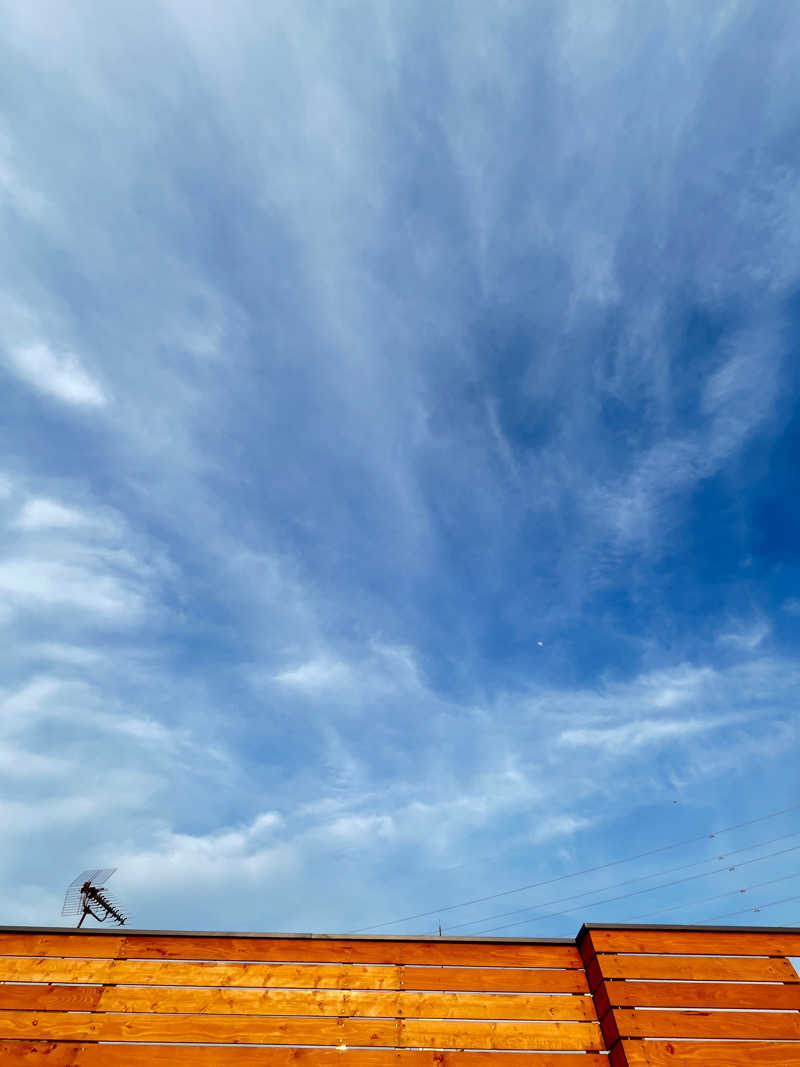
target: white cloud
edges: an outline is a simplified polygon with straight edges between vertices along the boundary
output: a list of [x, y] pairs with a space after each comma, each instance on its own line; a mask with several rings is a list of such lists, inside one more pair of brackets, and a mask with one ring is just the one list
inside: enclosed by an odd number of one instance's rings
[[328, 658], [319, 658], [279, 672], [274, 676], [275, 680], [283, 685], [309, 691], [318, 691], [352, 684], [353, 676], [348, 664], [342, 661]]
[[[0, 557], [0, 593], [7, 608], [16, 613], [35, 613], [40, 620], [63, 621], [65, 610], [75, 610], [80, 618], [95, 616], [97, 621], [129, 626], [140, 622], [154, 598], [160, 573], [159, 554], [151, 552], [148, 559], [146, 542], [139, 538], [115, 510], [75, 505], [66, 501], [36, 494], [29, 496], [16, 516], [10, 517], [7, 529], [11, 535], [3, 540], [0, 528], [0, 547], [6, 550]], [[52, 642], [51, 652], [66, 645], [61, 639]], [[41, 648], [48, 644], [47, 634], [43, 632], [38, 643]]]
[[9, 352], [10, 365], [19, 376], [41, 392], [72, 405], [83, 407], [103, 407], [107, 402], [107, 398], [100, 384], [90, 376], [76, 356], [69, 353], [57, 353], [42, 341], [25, 346], [11, 348]]
[[42, 607], [69, 607], [129, 624], [138, 621], [144, 611], [145, 601], [143, 593], [135, 583], [107, 571], [89, 561], [70, 561], [48, 560], [36, 557], [18, 557], [0, 563], [0, 590], [16, 608], [35, 609]]
[[[705, 19], [679, 7], [572, 3], [544, 23], [507, 3], [463, 4], [440, 40], [417, 5], [380, 5], [358, 25], [298, 3], [205, 5], [174, 0], [169, 21], [125, 15], [125, 49], [109, 19], [51, 18], [17, 3], [9, 58], [32, 72], [29, 107], [65, 118], [42, 136], [20, 114], [0, 174], [24, 239], [8, 247], [7, 275], [20, 311], [0, 315], [9, 367], [35, 388], [77, 409], [97, 411], [115, 401], [115, 419], [81, 425], [78, 446], [59, 428], [57, 469], [88, 460], [79, 502], [50, 481], [12, 517], [0, 570], [0, 615], [16, 613], [19, 637], [3, 632], [9, 719], [43, 729], [25, 743], [43, 759], [53, 730], [90, 805], [68, 804], [60, 856], [94, 847], [129, 862], [154, 921], [185, 922], [181, 894], [159, 896], [159, 863], [167, 864], [170, 886], [197, 888], [196, 920], [213, 925], [238, 874], [255, 887], [236, 913], [246, 925], [263, 925], [265, 913], [317, 919], [393, 906], [414, 870], [429, 897], [437, 870], [511, 845], [578, 840], [590, 814], [660, 797], [666, 783], [726, 782], [784, 735], [779, 718], [795, 705], [786, 664], [762, 660], [763, 637], [736, 623], [707, 654], [753, 666], [712, 670], [678, 624], [669, 630], [694, 661], [615, 683], [602, 678], [595, 654], [550, 634], [549, 612], [574, 623], [598, 580], [631, 585], [627, 559], [644, 569], [686, 518], [688, 494], [769, 424], [781, 375], [783, 311], [762, 302], [758, 270], [771, 293], [796, 290], [798, 185], [786, 160], [796, 64], [760, 69], [752, 97], [764, 121], [728, 102], [735, 80], [726, 64], [752, 37], [744, 5], [722, 4]], [[735, 337], [699, 363], [681, 348], [686, 293]], [[633, 614], [651, 621], [635, 649], [648, 664], [682, 657], [657, 645], [659, 617], [646, 614], [664, 573], [657, 575]], [[146, 529], [162, 529], [188, 564], [167, 592]], [[90, 484], [131, 510], [112, 535], [85, 498]], [[30, 433], [30, 471], [56, 465], [54, 440]], [[77, 127], [104, 147], [97, 158], [70, 152]], [[28, 816], [49, 864], [47, 808]], [[331, 869], [330, 848], [358, 856], [360, 871]], [[520, 664], [527, 630], [546, 639], [532, 664]], [[491, 664], [498, 619], [513, 637]], [[469, 880], [493, 880], [499, 869], [472, 864]], [[586, 686], [548, 682], [559, 665]], [[203, 123], [182, 122], [205, 100]], [[219, 208], [236, 201], [236, 226]], [[512, 135], [533, 122], [535, 139]]]
[[[370, 641], [349, 657], [332, 653], [323, 653], [298, 665], [286, 667], [272, 675], [272, 680], [285, 687], [311, 695], [325, 693], [330, 697], [360, 704], [381, 694], [390, 694], [405, 690], [409, 692], [419, 689], [422, 685], [413, 651], [407, 646]], [[261, 677], [257, 671], [253, 676], [254, 683], [259, 684]]]
[[[402, 683], [390, 697], [392, 713], [417, 739], [407, 773], [385, 773], [381, 749], [398, 743], [393, 733], [382, 740], [380, 715], [371, 728], [369, 754], [360, 742], [363, 725], [325, 714], [305, 725], [310, 738], [324, 727], [341, 750], [339, 758], [357, 761], [344, 791], [316, 763], [291, 770], [288, 793], [263, 763], [264, 752], [217, 761], [206, 737], [168, 729], [131, 706], [105, 709], [103, 688], [71, 684], [61, 677], [43, 675], [7, 694], [0, 719], [17, 725], [1, 742], [0, 762], [23, 764], [28, 744], [43, 727], [73, 723], [80, 728], [80, 742], [42, 755], [40, 782], [47, 782], [48, 760], [54, 760], [50, 782], [75, 779], [78, 789], [68, 793], [58, 820], [46, 801], [26, 813], [13, 806], [7, 843], [54, 828], [70, 846], [71, 866], [100, 862], [119, 865], [119, 894], [142, 925], [334, 930], [423, 909], [435, 896], [457, 900], [503, 888], [505, 858], [540, 846], [543, 858], [596, 825], [598, 792], [625, 809], [644, 787], [651, 800], [657, 795], [642, 748], [657, 745], [667, 761], [680, 752], [684, 783], [703, 781], [762, 756], [747, 734], [748, 718], [781, 701], [776, 682], [790, 692], [797, 682], [782, 664], [748, 660], [747, 667], [714, 672], [684, 665], [599, 689], [542, 693], [534, 700], [512, 693], [505, 704], [484, 710], [446, 704], [421, 681], [411, 709]], [[701, 758], [687, 742], [735, 719], [739, 728]], [[250, 813], [245, 820], [220, 819], [219, 799], [229, 807], [235, 793]], [[100, 776], [83, 771], [89, 737]], [[224, 917], [234, 886], [237, 921]], [[603, 822], [614, 819], [615, 806], [603, 804]], [[408, 666], [415, 658], [407, 649], [398, 658]], [[692, 705], [685, 719], [675, 713], [683, 705]], [[672, 712], [666, 718], [652, 714], [665, 706]], [[387, 870], [394, 871], [389, 889], [383, 883]], [[320, 891], [319, 871], [325, 870], [325, 892]], [[205, 730], [203, 717], [194, 716], [198, 729]], [[81, 834], [83, 853], [74, 851]]]
[[587, 828], [593, 824], [591, 819], [570, 814], [559, 813], [546, 816], [537, 823], [531, 835], [532, 841], [537, 844], [570, 837], [577, 832]]
[[1, 704], [6, 724], [10, 721], [12, 716], [17, 717], [23, 722], [29, 723], [33, 714], [49, 699], [60, 692], [63, 684], [61, 680], [55, 677], [45, 676], [31, 679], [25, 685], [11, 693], [4, 694]]
[[16, 521], [15, 525], [24, 530], [31, 531], [52, 528], [71, 528], [84, 526], [91, 522], [91, 518], [79, 510], [46, 498], [32, 498], [27, 501]]
[[750, 652], [755, 651], [771, 633], [771, 627], [766, 620], [759, 620], [747, 626], [721, 634], [717, 639], [720, 644], [732, 646]]
[[300, 852], [290, 844], [274, 837], [284, 823], [278, 812], [259, 812], [249, 823], [238, 827], [225, 827], [207, 834], [178, 833], [162, 827], [154, 834], [153, 849], [125, 853], [119, 861], [124, 870], [126, 883], [133, 887], [145, 889], [160, 886], [167, 890], [176, 888], [188, 892], [212, 886], [245, 889], [243, 884], [270, 877], [297, 865]]
[[0, 741], [0, 773], [9, 780], [22, 779], [29, 783], [35, 778], [49, 785], [56, 779], [65, 777], [73, 771], [72, 763], [60, 757], [46, 756], [30, 750], [21, 751], [18, 747]]
[[700, 732], [718, 728], [722, 724], [717, 720], [652, 720], [639, 721], [616, 726], [571, 729], [562, 732], [559, 738], [560, 743], [567, 746], [586, 746], [604, 749], [610, 754], [624, 760], [630, 752], [643, 746], [685, 739]]
[[19, 654], [27, 658], [37, 658], [80, 667], [92, 667], [104, 661], [104, 653], [96, 648], [53, 642], [44, 642], [44, 643], [20, 647]]
[[133, 711], [123, 711], [105, 706], [99, 689], [88, 681], [54, 675], [45, 675], [31, 678], [21, 688], [0, 697], [0, 711], [3, 717], [0, 732], [18, 736], [32, 731], [42, 723], [56, 724], [73, 722], [77, 718], [82, 719], [93, 733], [102, 732], [121, 735], [143, 745], [157, 746], [162, 755], [190, 742], [187, 735], [169, 728], [163, 723]]

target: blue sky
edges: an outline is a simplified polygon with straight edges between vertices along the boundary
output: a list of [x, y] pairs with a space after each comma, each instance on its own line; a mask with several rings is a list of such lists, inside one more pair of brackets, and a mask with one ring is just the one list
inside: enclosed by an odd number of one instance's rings
[[[4, 923], [58, 923], [62, 889], [83, 866], [117, 865], [116, 886], [136, 926], [335, 932], [429, 911], [386, 932], [490, 929], [495, 913], [584, 893], [573, 912], [509, 928], [516, 935], [572, 935], [582, 919], [624, 921], [660, 911], [666, 921], [697, 921], [800, 894], [799, 810], [740, 826], [800, 803], [798, 713], [800, 614], [800, 416], [800, 12], [788, 5], [737, 0], [651, 5], [621, 1], [275, 2], [0, 3], [5, 30], [0, 45], [0, 629], [0, 874]], [[684, 841], [682, 847], [497, 901], [440, 909]], [[792, 901], [734, 921], [796, 922]], [[634, 877], [649, 892], [592, 907]], [[703, 878], [655, 890], [679, 864]], [[740, 871], [714, 857], [752, 846]]]

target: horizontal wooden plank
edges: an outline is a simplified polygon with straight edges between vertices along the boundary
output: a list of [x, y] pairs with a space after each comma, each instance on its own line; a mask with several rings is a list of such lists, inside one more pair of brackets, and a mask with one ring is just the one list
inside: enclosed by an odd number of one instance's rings
[[669, 1010], [641, 1010], [622, 1008], [614, 1013], [616, 1026], [621, 1037], [693, 1038], [800, 1041], [800, 1014], [793, 1012], [738, 1012], [734, 1011], [700, 1012]]
[[[519, 1053], [419, 1050], [322, 1049], [270, 1048], [268, 1060], [264, 1050], [244, 1047], [192, 1047], [145, 1045], [101, 1045], [20, 1041], [16, 1042], [0, 1042], [0, 1062], [40, 1067], [264, 1067], [265, 1063], [272, 1067], [395, 1067], [520, 1067]], [[552, 1055], [546, 1052], [529, 1054], [525, 1061], [530, 1067], [608, 1067], [608, 1060], [603, 1053], [557, 1053]]]
[[0, 957], [0, 981], [32, 981], [151, 985], [314, 988], [377, 989], [402, 989], [400, 968], [388, 966], [336, 966], [191, 963], [127, 960], [75, 959], [48, 957]]
[[432, 966], [529, 967], [581, 968], [582, 964], [577, 948], [571, 945], [497, 943], [466, 943], [437, 940], [428, 941], [358, 940], [279, 939], [147, 936], [129, 937], [120, 954], [132, 958], [159, 958], [223, 960], [250, 960], [306, 962], [409, 964]]
[[703, 957], [628, 955], [605, 955], [596, 957], [604, 978], [627, 978], [700, 981], [787, 982], [798, 982], [798, 976], [787, 959], [751, 957]]
[[68, 934], [0, 933], [0, 954], [75, 957], [228, 961], [408, 964], [431, 966], [534, 967], [582, 968], [578, 948], [569, 944], [482, 942], [453, 942], [443, 939], [420, 941], [289, 938], [258, 938], [158, 935], [134, 935], [117, 937]]
[[584, 971], [533, 969], [427, 968], [372, 965], [327, 965], [186, 963], [165, 961], [114, 960], [0, 956], [0, 981], [76, 982], [113, 984], [244, 987], [259, 988], [400, 989], [511, 992], [588, 992]]
[[588, 996], [477, 994], [293, 990], [207, 989], [187, 987], [36, 985], [0, 985], [0, 1009], [166, 1013], [264, 1015], [381, 1018], [561, 1020], [584, 1021], [596, 1019], [593, 999]]
[[430, 1047], [509, 1050], [515, 1049], [524, 1050], [600, 1050], [605, 1048], [598, 1024], [585, 1022], [497, 1022], [485, 1023], [477, 1022], [422, 1020], [402, 1020], [399, 1025], [401, 1036], [399, 1044], [403, 1047]]
[[104, 986], [40, 985], [27, 985], [0, 984], [0, 1010], [57, 1011], [91, 1011], [95, 1010], [103, 990]]
[[620, 1047], [624, 1049], [629, 1067], [732, 1067], [800, 1067], [800, 1043], [792, 1044], [748, 1042], [693, 1042], [625, 1041]]
[[178, 1015], [13, 1011], [0, 1011], [0, 1040], [14, 1039], [68, 1041], [186, 1042], [211, 1043], [344, 1046], [417, 1047], [522, 1050], [601, 1050], [603, 1046], [598, 1024], [586, 1022], [470, 1022], [458, 1021], [335, 1019], [206, 1015]]
[[117, 958], [126, 940], [125, 936], [100, 935], [88, 933], [64, 935], [55, 935], [19, 932], [0, 932], [0, 955], [25, 956], [43, 956], [48, 955], [90, 958]]
[[678, 954], [698, 954], [749, 956], [800, 956], [800, 931], [793, 933], [709, 931], [705, 930], [644, 930], [602, 929], [592, 928], [590, 933], [595, 952]]
[[608, 981], [603, 988], [610, 1007], [728, 1008], [746, 1010], [800, 1010], [800, 984], [727, 983]]
[[410, 966], [399, 968], [401, 989], [433, 990], [515, 992], [527, 992], [548, 993], [552, 992], [575, 993], [588, 993], [589, 989], [585, 972], [581, 970], [533, 969], [426, 968]]

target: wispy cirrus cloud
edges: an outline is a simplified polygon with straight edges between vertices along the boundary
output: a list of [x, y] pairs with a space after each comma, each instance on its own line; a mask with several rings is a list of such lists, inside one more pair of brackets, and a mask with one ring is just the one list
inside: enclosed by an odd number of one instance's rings
[[8, 365], [21, 378], [40, 392], [71, 405], [89, 408], [103, 407], [107, 402], [107, 397], [98, 382], [90, 376], [76, 356], [70, 353], [57, 353], [42, 341], [27, 346], [13, 349], [8, 353]]
[[31, 531], [45, 529], [80, 527], [92, 521], [89, 517], [78, 509], [66, 506], [60, 502], [41, 497], [27, 500], [14, 524], [22, 530]]
[[234, 884], [241, 925], [340, 928], [529, 880], [528, 874], [615, 855], [639, 835], [668, 836], [684, 808], [702, 823], [733, 806], [743, 821], [771, 794], [791, 794], [796, 753], [796, 461], [796, 295], [800, 281], [797, 14], [764, 2], [635, 9], [618, 0], [538, 6], [501, 2], [355, 4], [352, 18], [308, 4], [206, 6], [175, 0], [52, 10], [0, 1], [7, 29], [0, 47], [0, 176], [4, 473], [0, 483], [0, 619], [5, 768], [29, 756], [32, 777], [23, 800], [10, 787], [5, 874], [10, 919], [52, 917], [58, 889], [82, 863], [121, 861], [143, 924], [211, 925]]

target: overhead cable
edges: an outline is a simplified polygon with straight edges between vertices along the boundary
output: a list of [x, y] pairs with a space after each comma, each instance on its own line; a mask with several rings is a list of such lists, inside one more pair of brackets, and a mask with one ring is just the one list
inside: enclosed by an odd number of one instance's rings
[[556, 898], [523, 908], [487, 916], [444, 928], [447, 931], [459, 930], [500, 918], [528, 913], [546, 907], [557, 906], [567, 901], [582, 898], [640, 882], [700, 866], [708, 863], [721, 862], [735, 855], [791, 838], [800, 836], [800, 830], [736, 849], [723, 854], [664, 869], [644, 875], [562, 897]]
[[351, 934], [363, 933], [423, 918], [440, 915], [447, 912], [558, 883], [588, 874], [597, 872], [686, 846], [749, 826], [761, 823], [795, 811], [800, 810], [800, 803], [754, 819], [724, 827], [709, 833], [704, 833], [672, 844], [661, 846], [630, 856], [548, 879], [461, 902], [441, 907], [345, 932]]
[[712, 917], [711, 921], [715, 921], [719, 919], [742, 915], [746, 914], [759, 913], [769, 908], [789, 903], [800, 901], [800, 896], [794, 896], [787, 898], [783, 898], [780, 900], [774, 901], [744, 909], [739, 910], [726, 913]]
[[610, 898], [591, 902], [519, 921], [490, 928], [484, 928], [476, 933], [480, 934], [493, 933], [499, 930], [503, 930], [525, 925], [551, 918], [557, 918], [575, 911], [592, 908], [652, 892], [723, 873], [727, 873], [752, 864], [762, 862], [773, 857], [800, 850], [800, 846], [794, 846], [790, 848], [781, 850], [758, 857], [724, 869], [711, 871], [689, 876], [626, 893]]
[[633, 922], [669, 912], [691, 907], [700, 904], [707, 903], [749, 892], [755, 889], [800, 877], [800, 870], [791, 874], [753, 884], [749, 886], [704, 898], [685, 902], [639, 915], [630, 917], [628, 921]]

